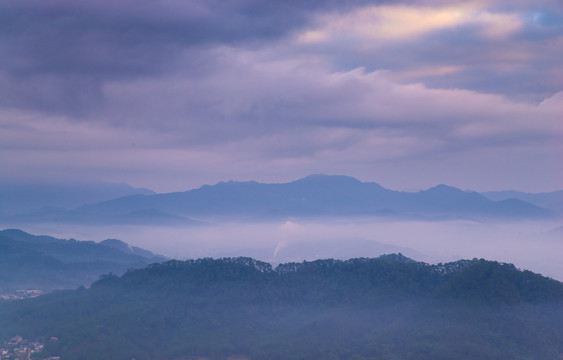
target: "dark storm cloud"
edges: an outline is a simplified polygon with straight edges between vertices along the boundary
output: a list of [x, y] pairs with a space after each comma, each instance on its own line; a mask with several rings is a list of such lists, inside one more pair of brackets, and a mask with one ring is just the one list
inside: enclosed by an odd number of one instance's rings
[[231, 44], [243, 41], [265, 41], [278, 38], [303, 25], [313, 10], [320, 8], [333, 8], [330, 1], [305, 2], [244, 0], [227, 2], [214, 0], [170, 1], [121, 1], [117, 3], [104, 1], [76, 1], [57, 0], [48, 2], [40, 1], [0, 2], [0, 18], [2, 25], [2, 43], [5, 50], [1, 66], [13, 75], [30, 75], [38, 73], [76, 74], [118, 77], [126, 77], [164, 71], [162, 66], [186, 47], [210, 44], [226, 43]]
[[[103, 85], [108, 82], [179, 73], [201, 76], [216, 70], [215, 59], [204, 50], [221, 45], [251, 48], [260, 48], [285, 39], [317, 24], [322, 26], [322, 14], [352, 13], [363, 6], [384, 6], [389, 2], [364, 0], [346, 1], [319, 0], [307, 2], [242, 0], [225, 2], [216, 0], [168, 1], [122, 1], [118, 2], [57, 0], [48, 1], [0, 1], [0, 47], [4, 50], [0, 60], [0, 105], [49, 110], [76, 115], [100, 109], [104, 104]], [[372, 48], [369, 42], [362, 44], [358, 40], [329, 42], [288, 50], [295, 52], [311, 52], [328, 55], [335, 70], [346, 71], [362, 66], [369, 71], [383, 69], [395, 71], [398, 75], [405, 74], [404, 81], [423, 81], [429, 85], [443, 88], [454, 87], [494, 93], [513, 95], [517, 98], [539, 101], [556, 93], [562, 84], [542, 69], [552, 68], [560, 58], [560, 46], [556, 40], [561, 32], [562, 9], [545, 1], [532, 11], [529, 6], [518, 5], [511, 7], [493, 3], [489, 7], [491, 14], [521, 10], [526, 27], [518, 32], [514, 40], [485, 42], [479, 37], [482, 23], [469, 21], [452, 26], [446, 31], [428, 33], [423, 41], [387, 41]], [[451, 74], [413, 74], [413, 64], [419, 67], [457, 66], [461, 69]], [[515, 59], [510, 55], [524, 48], [544, 55], [538, 59]], [[405, 4], [427, 6], [451, 6], [462, 2], [418, 1]], [[499, 72], [490, 66], [515, 68], [512, 72]]]
[[202, 2], [197, 1], [169, 3], [127, 1], [118, 3], [53, 1], [49, 2], [18, 2], [4, 3], [2, 11], [3, 37], [4, 44], [11, 50], [4, 55], [3, 66], [13, 74], [56, 73], [68, 75], [73, 73], [127, 77], [157, 71], [166, 59], [177, 55], [177, 51], [185, 47], [213, 42], [232, 42], [257, 38], [272, 38], [300, 23], [300, 16], [286, 17], [282, 27], [276, 20], [285, 16], [269, 15], [261, 9], [256, 9], [256, 15], [247, 13], [229, 3], [216, 4], [212, 1]]
[[[563, 48], [562, 4], [556, 0], [528, 1], [344, 1], [180, 0], [70, 1], [0, 1], [0, 163], [8, 173], [20, 176], [95, 176], [147, 186], [180, 189], [195, 185], [229, 179], [291, 180], [312, 172], [345, 173], [369, 180], [389, 173], [388, 183], [407, 181], [410, 169], [434, 169], [434, 175], [425, 175], [424, 186], [455, 179], [451, 184], [471, 187], [476, 179], [486, 189], [488, 181], [538, 184], [533, 173], [543, 173], [556, 162], [561, 136], [560, 115], [563, 102], [563, 74], [559, 62]], [[553, 187], [559, 180], [543, 175], [544, 186]]]
[[[101, 88], [106, 81], [152, 76], [178, 71], [177, 57], [192, 48], [222, 44], [259, 43], [275, 40], [303, 26], [314, 11], [342, 6], [347, 7], [358, 5], [366, 1], [314, 1], [308, 2], [244, 0], [223, 2], [215, 0], [169, 1], [70, 1], [64, 0], [46, 1], [0, 1], [0, 46], [3, 50], [0, 59], [0, 105], [44, 110], [81, 115], [102, 105]], [[187, 59], [182, 59], [182, 71], [200, 74], [210, 70], [208, 64], [212, 59]]]

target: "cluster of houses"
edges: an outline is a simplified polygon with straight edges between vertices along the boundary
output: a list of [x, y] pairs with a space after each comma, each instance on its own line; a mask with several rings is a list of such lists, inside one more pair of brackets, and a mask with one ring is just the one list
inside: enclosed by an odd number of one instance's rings
[[0, 294], [0, 300], [18, 300], [22, 299], [33, 298], [41, 295], [44, 293], [40, 290], [15, 290], [17, 291], [13, 294]]
[[[24, 339], [20, 336], [16, 336], [4, 343], [0, 349], [0, 360], [30, 360], [33, 354], [43, 351], [44, 345], [38, 342], [35, 342]], [[41, 360], [60, 360], [60, 357], [48, 357]], [[34, 357], [35, 360], [38, 357]]]

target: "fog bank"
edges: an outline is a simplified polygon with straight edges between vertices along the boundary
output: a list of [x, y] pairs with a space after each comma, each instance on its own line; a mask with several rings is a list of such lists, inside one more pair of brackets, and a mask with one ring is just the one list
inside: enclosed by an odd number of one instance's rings
[[[109, 238], [116, 238], [166, 256], [179, 259], [206, 257], [249, 256], [273, 263], [331, 258], [374, 257], [386, 253], [401, 253], [414, 259], [431, 263], [455, 261], [461, 259], [482, 258], [515, 264], [519, 268], [530, 270], [563, 281], [563, 263], [560, 258], [563, 253], [563, 230], [558, 222], [480, 223], [468, 221], [422, 222], [394, 221], [382, 221], [371, 218], [353, 219], [296, 220], [280, 222], [244, 224], [238, 223], [193, 227], [111, 226], [83, 226], [43, 224], [35, 224], [21, 228], [25, 231], [35, 234], [43, 234], [57, 237], [99, 241]], [[5, 229], [10, 224], [0, 224]]]

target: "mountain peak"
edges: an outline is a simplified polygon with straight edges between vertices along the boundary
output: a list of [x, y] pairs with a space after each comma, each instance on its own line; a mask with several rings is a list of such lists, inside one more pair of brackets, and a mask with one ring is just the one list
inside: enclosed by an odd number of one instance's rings
[[346, 184], [350, 185], [355, 184], [361, 184], [362, 182], [357, 179], [353, 177], [342, 175], [337, 175], [315, 174], [310, 175], [292, 182], [293, 183], [328, 184]]
[[[288, 183], [261, 183], [254, 181], [237, 182], [231, 181], [208, 185], [181, 193], [172, 193], [138, 197], [128, 197], [84, 207], [73, 217], [67, 216], [70, 220], [87, 218], [91, 222], [110, 218], [119, 221], [130, 223], [132, 215], [137, 223], [156, 220], [160, 223], [168, 218], [172, 221], [174, 216], [185, 217], [205, 217], [217, 215], [223, 218], [230, 217], [234, 219], [281, 218], [291, 216], [378, 216], [437, 217], [479, 219], [504, 218], [517, 214], [519, 218], [538, 218], [546, 216], [545, 210], [534, 207], [525, 207], [520, 204], [496, 204], [477, 192], [467, 191], [443, 184], [416, 193], [395, 191], [386, 189], [374, 182], [363, 182], [353, 177], [341, 175], [314, 174]], [[36, 216], [34, 221], [42, 221], [46, 216]], [[519, 211], [513, 211], [509, 205], [518, 206]], [[56, 214], [50, 218], [60, 219], [60, 215]]]
[[236, 186], [253, 185], [260, 184], [256, 181], [243, 181], [230, 180], [226, 181], [221, 181], [217, 183], [214, 185], [205, 185], [201, 187], [203, 188], [218, 187], [231, 187]]
[[131, 247], [125, 242], [117, 239], [107, 239], [102, 241], [98, 244], [102, 245], [117, 249], [125, 253], [129, 253], [131, 251]]
[[464, 191], [458, 188], [444, 184], [439, 184], [435, 186], [428, 189], [422, 192], [440, 192], [445, 193], [443, 192], [455, 193], [464, 192]]

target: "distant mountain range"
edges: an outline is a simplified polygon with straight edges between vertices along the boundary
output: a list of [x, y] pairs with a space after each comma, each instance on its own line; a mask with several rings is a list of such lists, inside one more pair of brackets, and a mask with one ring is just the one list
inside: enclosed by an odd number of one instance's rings
[[127, 272], [122, 276], [106, 275], [87, 289], [57, 292], [29, 300], [0, 303], [0, 342], [18, 335], [30, 340], [43, 339], [46, 345], [41, 357], [58, 356], [66, 360], [115, 359], [245, 359], [264, 360], [301, 359], [415, 359], [422, 360], [451, 359], [462, 360], [485, 359], [559, 359], [563, 354], [563, 283], [526, 271], [520, 271], [512, 265], [477, 259], [434, 265], [414, 261], [399, 254], [391, 254], [372, 259], [364, 258], [341, 261], [331, 259], [308, 262], [282, 264], [276, 267], [250, 258], [205, 259], [182, 261], [174, 260]]
[[123, 183], [95, 182], [81, 182], [54, 183], [35, 181], [31, 180], [15, 182], [15, 181], [0, 181], [0, 215], [12, 215], [24, 212], [36, 211], [45, 208], [50, 208], [71, 209], [85, 204], [98, 202], [131, 195], [137, 194], [150, 195], [155, 193], [151, 190], [142, 188], [135, 188]]
[[343, 216], [375, 216], [405, 218], [438, 219], [463, 218], [479, 219], [498, 218], [506, 219], [543, 218], [554, 216], [554, 212], [518, 199], [510, 199], [494, 201], [476, 192], [463, 191], [453, 187], [441, 185], [419, 192], [403, 192], [386, 189], [376, 183], [370, 182], [361, 182], [355, 178], [344, 176], [312, 175], [290, 183], [274, 184], [266, 184], [255, 182], [222, 182], [212, 186], [204, 186], [198, 189], [183, 192], [149, 195], [134, 195], [95, 204], [82, 206], [77, 211], [90, 214], [111, 214], [115, 216], [130, 212], [150, 209], [195, 218], [232, 217], [248, 220], [259, 220], [273, 218]]
[[100, 275], [110, 272], [120, 274], [131, 268], [143, 267], [151, 263], [165, 260], [165, 258], [143, 249], [130, 246], [120, 240], [110, 239], [97, 243], [90, 241], [65, 240], [47, 236], [36, 236], [16, 229], [0, 230], [0, 293], [12, 293], [16, 290], [29, 289], [36, 289], [44, 291], [50, 291], [54, 289], [62, 289], [75, 288], [81, 285], [87, 286], [98, 279]]
[[268, 184], [253, 182], [221, 182], [215, 185], [206, 185], [190, 191], [159, 194], [136, 194], [80, 206], [72, 210], [46, 208], [41, 210], [3, 217], [5, 222], [14, 224], [36, 222], [89, 224], [199, 225], [206, 221], [236, 220], [249, 221], [276, 220], [294, 217], [326, 217], [371, 216], [400, 219], [433, 220], [468, 219], [480, 221], [494, 219], [511, 220], [552, 218], [561, 216], [562, 201], [560, 192], [541, 194], [530, 194], [514, 192], [494, 192], [481, 194], [476, 192], [462, 190], [442, 184], [420, 192], [404, 192], [387, 189], [373, 182], [363, 182], [348, 176], [312, 175], [290, 183]]
[[1, 218], [0, 221], [15, 225], [31, 223], [56, 223], [67, 224], [90, 225], [151, 225], [174, 226], [188, 226], [205, 224], [203, 222], [190, 219], [186, 217], [161, 211], [156, 209], [136, 209], [122, 213], [108, 212], [94, 212], [84, 211], [80, 209], [76, 210], [68, 210], [60, 208], [44, 208], [40, 210], [22, 213]]
[[498, 191], [482, 192], [481, 194], [493, 201], [501, 201], [511, 199], [517, 199], [523, 201], [528, 202], [537, 206], [555, 211], [563, 215], [563, 190], [543, 193], [528, 193], [510, 190], [508, 191]]

